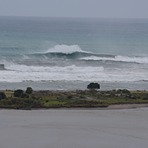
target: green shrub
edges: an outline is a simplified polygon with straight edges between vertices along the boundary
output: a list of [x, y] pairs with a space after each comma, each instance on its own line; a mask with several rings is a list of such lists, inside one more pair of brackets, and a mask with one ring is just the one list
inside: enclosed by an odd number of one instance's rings
[[21, 97], [24, 92], [23, 90], [19, 89], [17, 90], [15, 90], [14, 93], [14, 97]]
[[26, 91], [24, 91], [28, 94], [32, 94], [33, 90], [31, 87], [27, 87]]
[[118, 88], [117, 93], [127, 94], [131, 94], [129, 90], [125, 89], [119, 89]]
[[25, 93], [24, 92], [21, 96], [21, 98], [29, 98], [29, 94]]
[[37, 100], [30, 98], [14, 98], [11, 100], [12, 104], [13, 105], [17, 107], [15, 108], [22, 109], [31, 108], [29, 109], [33, 108], [37, 108], [42, 107], [42, 106], [41, 102], [37, 99]]

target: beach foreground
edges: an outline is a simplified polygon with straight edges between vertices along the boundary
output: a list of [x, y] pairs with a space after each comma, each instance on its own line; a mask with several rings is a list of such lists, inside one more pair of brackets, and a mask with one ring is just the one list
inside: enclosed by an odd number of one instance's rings
[[19, 110], [0, 110], [0, 147], [5, 148], [11, 147], [12, 148], [49, 148], [86, 148], [94, 148], [98, 147], [105, 148], [109, 147], [112, 148], [126, 148], [124, 147], [133, 148], [146, 148], [148, 144], [148, 125], [147, 127], [148, 119], [148, 108], [139, 108], [135, 109], [113, 110], [88, 110], [64, 109], [38, 110], [25, 111]]

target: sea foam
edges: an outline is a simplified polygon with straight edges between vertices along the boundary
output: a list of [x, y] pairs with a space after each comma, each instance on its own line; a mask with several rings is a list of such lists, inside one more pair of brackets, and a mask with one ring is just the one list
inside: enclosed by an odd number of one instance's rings
[[9, 70], [1, 71], [0, 76], [0, 82], [14, 82], [33, 81], [82, 81], [91, 81], [110, 82], [127, 82], [136, 81], [147, 80], [147, 73], [141, 70], [135, 68], [131, 69], [115, 69], [115, 68], [111, 70], [109, 67], [109, 69], [105, 68], [102, 66], [95, 67], [89, 66], [82, 66], [84, 67], [73, 65], [67, 66], [61, 67], [63, 66], [54, 66], [50, 67], [46, 66], [35, 66], [19, 65], [14, 64], [7, 66], [7, 68]]
[[90, 60], [99, 61], [100, 60], [109, 61], [124, 62], [128, 62], [139, 63], [148, 64], [148, 57], [137, 57], [133, 56], [133, 57], [126, 56], [122, 56], [118, 55], [119, 56], [111, 57], [100, 57], [96, 56], [82, 57], [81, 60]]

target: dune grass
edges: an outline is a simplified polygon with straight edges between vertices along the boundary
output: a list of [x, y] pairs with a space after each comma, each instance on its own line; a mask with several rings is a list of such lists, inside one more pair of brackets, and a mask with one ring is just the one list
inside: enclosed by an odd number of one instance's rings
[[[3, 92], [7, 95], [5, 99], [0, 99], [0, 108], [8, 108], [21, 109], [42, 108], [55, 108], [68, 107], [66, 108], [75, 107], [108, 107], [109, 105], [118, 104], [139, 104], [148, 103], [148, 92], [146, 91], [136, 91], [120, 90], [102, 91], [90, 90], [62, 91], [35, 91], [31, 94], [27, 95], [22, 95], [22, 97], [14, 97], [14, 91], [10, 90], [7, 90]], [[28, 96], [27, 97], [27, 98], [24, 97]]]

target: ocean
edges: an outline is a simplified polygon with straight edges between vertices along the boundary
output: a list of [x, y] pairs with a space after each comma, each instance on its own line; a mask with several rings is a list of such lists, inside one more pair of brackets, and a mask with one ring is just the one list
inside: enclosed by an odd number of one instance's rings
[[104, 88], [112, 89], [113, 88], [123, 88], [123, 87], [131, 89], [148, 89], [148, 19], [118, 19], [72, 18], [56, 18], [24, 17], [0, 17], [0, 85], [1, 83], [0, 89], [4, 89], [4, 87], [12, 88], [29, 85], [36, 87], [38, 89], [84, 89], [89, 82], [97, 82], [105, 86]]

